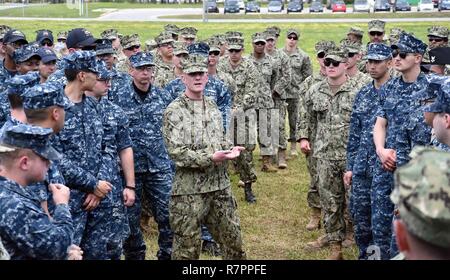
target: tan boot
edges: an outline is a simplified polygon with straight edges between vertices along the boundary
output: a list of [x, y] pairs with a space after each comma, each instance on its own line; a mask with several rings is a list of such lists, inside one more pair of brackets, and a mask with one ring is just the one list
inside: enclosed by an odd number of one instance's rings
[[327, 247], [329, 244], [328, 240], [326, 235], [322, 235], [324, 236], [320, 236], [317, 240], [310, 242], [309, 242], [305, 245], [305, 249], [308, 250], [316, 250]]
[[317, 208], [312, 208], [311, 210], [310, 220], [306, 227], [307, 230], [310, 231], [320, 229], [321, 225], [321, 209]]
[[287, 168], [286, 157], [286, 150], [279, 149], [278, 152], [278, 168], [281, 169], [285, 169]]
[[238, 187], [242, 187], [242, 189], [245, 185], [245, 183], [241, 180], [239, 180], [238, 185]]
[[278, 170], [277, 168], [272, 165], [271, 160], [271, 156], [263, 156], [263, 164], [261, 170], [264, 172], [277, 172]]
[[298, 155], [298, 153], [296, 149], [296, 142], [291, 142], [290, 149], [290, 155], [289, 153], [290, 158], [296, 158]]
[[342, 252], [342, 246], [341, 242], [332, 242], [331, 244], [330, 242], [331, 252], [329, 256], [328, 256], [327, 260], [344, 260]]

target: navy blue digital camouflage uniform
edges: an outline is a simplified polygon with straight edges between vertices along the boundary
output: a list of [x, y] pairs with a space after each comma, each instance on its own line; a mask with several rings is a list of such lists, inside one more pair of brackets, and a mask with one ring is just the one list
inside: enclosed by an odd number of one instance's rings
[[[376, 213], [380, 211], [377, 204], [371, 202], [377, 199], [371, 187], [373, 176], [373, 170], [376, 163], [376, 155], [375, 146], [373, 140], [373, 129], [380, 100], [379, 91], [372, 82], [364, 86], [357, 94], [354, 101], [350, 123], [350, 127], [349, 138], [347, 148], [347, 171], [352, 171], [352, 181], [350, 201], [350, 211], [354, 226], [354, 234], [356, 243], [359, 249], [359, 259], [367, 259], [367, 249], [372, 243], [372, 213]], [[367, 59], [382, 61], [391, 58], [391, 49], [387, 45], [381, 44], [369, 44]]]
[[[126, 207], [123, 201], [124, 200], [123, 195], [124, 185], [121, 178], [119, 164], [121, 160], [117, 157], [113, 167], [112, 182], [114, 186], [112, 193], [112, 201], [113, 205], [112, 209], [111, 230], [111, 236], [107, 245], [108, 251], [112, 260], [120, 260], [123, 249], [123, 243], [130, 233], [130, 231]], [[103, 96], [98, 102], [98, 108], [100, 113], [103, 118], [103, 123], [106, 124], [107, 130], [105, 133], [112, 135], [117, 146], [117, 154], [119, 154], [122, 150], [133, 147], [129, 132], [129, 125], [127, 117], [124, 111], [118, 106]], [[99, 79], [105, 80], [109, 80], [114, 73], [112, 71], [108, 71], [104, 62], [98, 60], [97, 65], [99, 72]]]
[[[57, 204], [51, 221], [47, 215], [42, 209], [39, 201], [34, 194], [26, 187], [4, 177], [0, 177], [0, 237], [12, 260], [42, 259], [65, 259], [67, 256], [67, 249], [72, 243], [74, 228], [69, 208], [67, 204]], [[53, 130], [21, 124], [8, 123], [2, 130], [2, 134], [0, 138], [0, 143], [9, 145], [6, 147], [17, 147], [30, 149], [49, 160], [56, 159], [60, 156], [49, 146], [49, 137]]]
[[[387, 127], [385, 149], [395, 149], [397, 157], [397, 167], [401, 166], [409, 160], [408, 155], [412, 148], [417, 145], [429, 145], [431, 138], [431, 128], [424, 123], [423, 110], [422, 108], [425, 101], [430, 98], [427, 89], [428, 81], [422, 72], [414, 83], [405, 83], [401, 76], [393, 78], [386, 83], [380, 91], [380, 107], [376, 116], [386, 119], [388, 123]], [[394, 206], [389, 197], [393, 188], [393, 173], [383, 169], [380, 161], [377, 157], [377, 162], [375, 165], [372, 187], [376, 200], [372, 202], [377, 204], [379, 211], [373, 213], [372, 223], [373, 229], [373, 244], [379, 247], [382, 259], [388, 259], [396, 253], [391, 251], [390, 246], [392, 235], [392, 223]], [[408, 52], [421, 53], [425, 50], [426, 45], [411, 35], [403, 33], [397, 45]]]
[[[172, 100], [168, 94], [159, 88], [151, 86], [145, 97], [141, 98], [135, 90], [133, 82], [130, 83], [117, 92], [109, 92], [108, 98], [123, 109], [128, 118], [130, 134], [133, 144], [136, 184], [136, 197], [134, 205], [127, 209], [130, 226], [130, 235], [124, 245], [124, 254], [127, 259], [145, 259], [146, 246], [140, 228], [141, 202], [142, 191], [144, 191], [149, 201], [155, 220], [158, 224], [159, 234], [158, 242], [159, 248], [157, 255], [158, 259], [170, 259], [172, 248], [173, 233], [170, 229], [168, 207], [173, 177], [173, 165], [169, 157], [163, 140], [161, 127], [163, 112]], [[151, 54], [139, 53], [130, 57], [133, 67], [153, 65], [153, 59]]]
[[[54, 147], [64, 155], [58, 163], [67, 185], [71, 190], [71, 198], [69, 204], [75, 225], [74, 243], [82, 248], [84, 252], [83, 259], [109, 259], [107, 245], [110, 234], [110, 221], [112, 214], [112, 207], [113, 203], [112, 192], [102, 199], [99, 205], [93, 210], [89, 212], [84, 210], [83, 205], [87, 195], [95, 190], [99, 180], [107, 181], [112, 183], [116, 151], [116, 147], [113, 136], [105, 132], [109, 130], [104, 123], [96, 101], [83, 95], [82, 101], [76, 104], [66, 111], [64, 129], [54, 136]], [[96, 72], [95, 54], [87, 51], [78, 51], [65, 57], [67, 67], [72, 69], [85, 70]]]

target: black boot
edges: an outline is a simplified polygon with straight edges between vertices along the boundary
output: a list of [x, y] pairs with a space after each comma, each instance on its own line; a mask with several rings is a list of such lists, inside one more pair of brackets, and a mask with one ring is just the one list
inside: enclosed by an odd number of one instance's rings
[[250, 203], [255, 203], [256, 201], [256, 199], [252, 191], [252, 186], [251, 188], [252, 183], [245, 183], [244, 189], [245, 193], [245, 200]]

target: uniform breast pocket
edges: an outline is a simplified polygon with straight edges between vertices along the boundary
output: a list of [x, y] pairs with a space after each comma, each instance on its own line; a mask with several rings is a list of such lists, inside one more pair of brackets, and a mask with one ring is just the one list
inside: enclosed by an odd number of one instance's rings
[[344, 123], [350, 123], [350, 120], [352, 112], [352, 105], [348, 103], [343, 103], [345, 104], [341, 105], [341, 116]]
[[430, 143], [431, 139], [431, 129], [424, 121], [424, 119], [422, 115], [416, 114], [409, 119], [406, 128], [411, 139], [412, 143], [412, 145], [427, 145]]
[[236, 77], [236, 79], [235, 80], [238, 87], [243, 86], [245, 83], [245, 79], [244, 74], [243, 76], [240, 72]]
[[312, 111], [316, 114], [318, 119], [322, 120], [325, 118], [329, 108], [329, 105], [327, 101], [323, 100], [315, 100], [315, 101], [312, 105]]
[[395, 100], [387, 99], [383, 105], [383, 108], [385, 112], [387, 120], [388, 119], [393, 119], [391, 118], [395, 115], [394, 114], [396, 106], [396, 102]]

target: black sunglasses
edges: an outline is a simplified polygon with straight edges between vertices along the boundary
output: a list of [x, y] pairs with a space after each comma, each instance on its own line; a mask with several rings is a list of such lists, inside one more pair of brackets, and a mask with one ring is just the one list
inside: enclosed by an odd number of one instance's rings
[[429, 42], [441, 42], [445, 40], [442, 38], [428, 38]]
[[209, 55], [219, 56], [220, 55], [220, 51], [211, 51], [210, 50]]
[[67, 39], [57, 39], [58, 42], [64, 42], [65, 44], [66, 40]]
[[325, 52], [321, 52], [317, 54], [317, 57], [321, 59], [325, 57], [326, 55], [326, 53]]
[[368, 33], [372, 36], [383, 36], [383, 34], [385, 33], [376, 31], [372, 31]]
[[294, 40], [296, 41], [297, 39], [298, 41], [298, 37], [294, 36], [288, 36], [287, 39]]
[[49, 41], [45, 41], [41, 43], [41, 46], [44, 46], [45, 45], [50, 47], [53, 46], [53, 43]]
[[357, 53], [348, 53], [348, 57], [350, 58], [354, 57]]
[[132, 46], [128, 48], [125, 49], [129, 51], [135, 51], [133, 50], [138, 49], [141, 47], [138, 45], [134, 45], [136, 46]]
[[398, 56], [402, 59], [405, 59], [408, 55], [408, 53], [404, 52], [397, 51], [393, 51], [392, 53], [392, 57], [395, 58]]
[[241, 51], [242, 50], [232, 49], [227, 50], [231, 53], [236, 52], [237, 53]]
[[329, 61], [328, 59], [324, 61], [324, 65], [327, 67], [330, 67], [328, 66], [333, 65], [334, 67], [338, 67], [341, 62], [333, 60], [330, 59]]
[[261, 46], [259, 45], [264, 45], [267, 43], [260, 41], [257, 42], [253, 44], [257, 45]]

